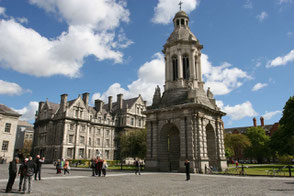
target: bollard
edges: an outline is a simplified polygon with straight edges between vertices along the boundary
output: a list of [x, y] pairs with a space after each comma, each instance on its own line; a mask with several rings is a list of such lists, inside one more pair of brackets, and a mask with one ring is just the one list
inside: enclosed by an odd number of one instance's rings
[[241, 168], [242, 170], [241, 171], [241, 175], [245, 176], [244, 175], [244, 166], [243, 163]]

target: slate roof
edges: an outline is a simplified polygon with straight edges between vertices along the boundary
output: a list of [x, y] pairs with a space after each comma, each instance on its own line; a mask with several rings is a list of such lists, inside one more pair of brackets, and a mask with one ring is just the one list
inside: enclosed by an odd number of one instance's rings
[[[126, 108], [126, 105], [128, 105], [128, 108], [132, 107], [135, 102], [136, 102], [139, 97], [137, 97], [133, 98], [124, 100], [123, 98], [123, 106], [121, 107]], [[118, 104], [117, 102], [113, 102], [112, 105], [112, 111], [117, 111], [118, 109]], [[105, 104], [103, 107], [103, 109], [108, 110], [108, 105], [110, 104]]]
[[10, 108], [3, 104], [0, 104], [0, 113], [6, 115], [14, 116], [18, 117], [22, 115], [16, 112]]

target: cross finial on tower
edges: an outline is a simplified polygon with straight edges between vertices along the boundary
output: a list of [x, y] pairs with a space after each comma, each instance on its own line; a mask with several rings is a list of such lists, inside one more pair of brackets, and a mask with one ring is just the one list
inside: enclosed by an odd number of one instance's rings
[[181, 5], [184, 3], [180, 1], [178, 5], [180, 6], [180, 11], [181, 9]]

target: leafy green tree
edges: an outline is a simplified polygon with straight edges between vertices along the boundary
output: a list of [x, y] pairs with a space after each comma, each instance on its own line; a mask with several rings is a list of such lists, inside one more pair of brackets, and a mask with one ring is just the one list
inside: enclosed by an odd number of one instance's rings
[[259, 162], [257, 163], [262, 163], [264, 159], [268, 157], [270, 153], [269, 148], [269, 143], [270, 139], [268, 135], [267, 137], [265, 130], [261, 127], [251, 127], [247, 129], [245, 134], [249, 139], [251, 143], [251, 146], [246, 148], [245, 153], [248, 156], [246, 157], [254, 158]]
[[142, 130], [136, 130], [129, 132], [124, 133], [121, 137], [120, 140], [121, 154], [121, 158], [125, 158], [130, 157], [134, 158], [138, 157], [142, 159], [145, 159], [146, 155], [146, 147], [147, 143], [146, 138], [146, 129]]
[[272, 150], [276, 152], [280, 155], [294, 155], [294, 104], [294, 96], [291, 96], [284, 106], [283, 115], [279, 122], [280, 125], [278, 130], [274, 133], [271, 139], [270, 145]]
[[234, 158], [238, 160], [240, 159], [243, 154], [245, 149], [251, 146], [251, 143], [247, 136], [242, 134], [226, 134], [225, 137], [225, 147], [230, 149], [234, 154]]

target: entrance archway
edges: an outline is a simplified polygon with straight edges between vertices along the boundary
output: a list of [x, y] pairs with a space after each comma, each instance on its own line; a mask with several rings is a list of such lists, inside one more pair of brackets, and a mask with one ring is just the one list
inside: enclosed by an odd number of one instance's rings
[[161, 171], [178, 171], [179, 167], [180, 155], [180, 140], [179, 131], [177, 127], [173, 124], [167, 124], [161, 129], [160, 140], [160, 144], [161, 154], [160, 152]]
[[216, 135], [214, 130], [211, 124], [209, 124], [206, 126], [206, 130], [207, 148], [207, 155], [209, 159], [209, 166], [216, 167], [217, 167], [217, 156], [216, 139]]

